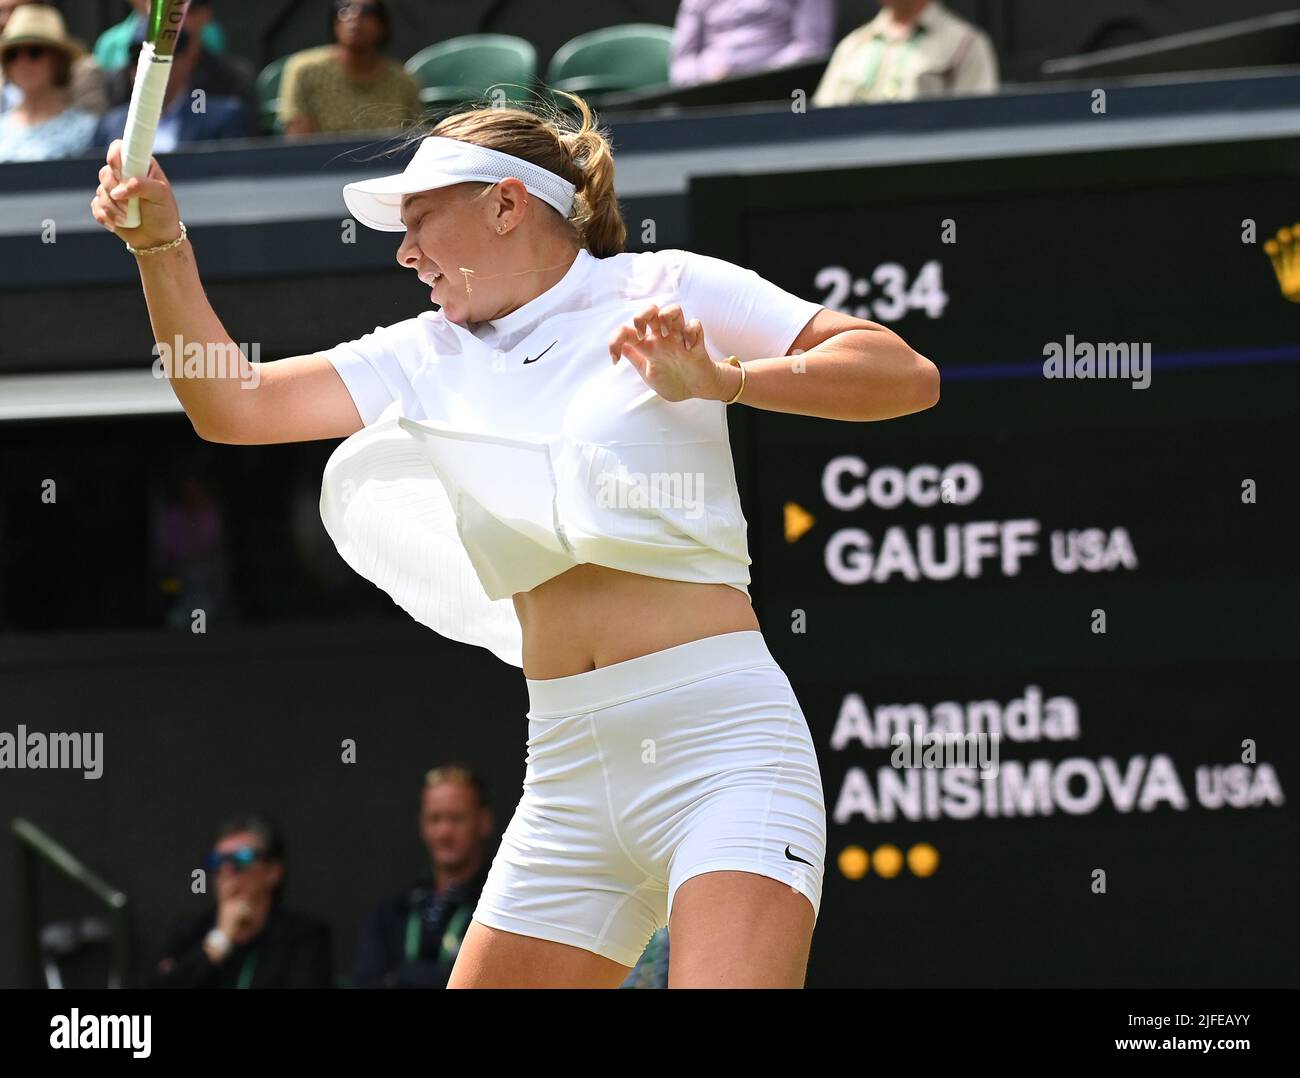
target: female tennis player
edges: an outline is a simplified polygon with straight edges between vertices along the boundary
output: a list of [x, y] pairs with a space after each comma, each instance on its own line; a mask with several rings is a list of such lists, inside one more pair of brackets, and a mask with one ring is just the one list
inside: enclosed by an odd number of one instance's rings
[[[750, 559], [727, 436], [726, 408], [742, 406], [850, 421], [881, 420], [930, 408], [939, 397], [937, 369], [886, 327], [819, 307], [727, 262], [677, 249], [626, 254], [610, 144], [577, 97], [575, 118], [540, 107], [470, 109], [444, 118], [424, 134], [403, 173], [344, 186], [351, 216], [371, 227], [403, 234], [395, 257], [425, 284], [435, 308], [319, 353], [242, 367], [237, 378], [172, 378], [177, 396], [202, 439], [238, 444], [341, 438], [323, 478], [322, 516], [342, 555], [424, 623], [522, 666], [530, 700], [524, 793], [508, 826], [451, 977], [451, 986], [616, 987], [663, 924], [671, 936], [670, 986], [802, 986], [822, 891], [827, 819], [814, 743], [788, 680], [767, 650], [748, 593]], [[233, 339], [208, 303], [171, 188], [155, 160], [146, 176], [123, 183], [116, 142], [101, 173], [91, 212], [135, 253], [156, 338], [231, 347]], [[141, 226], [122, 228], [124, 205], [139, 197]]]

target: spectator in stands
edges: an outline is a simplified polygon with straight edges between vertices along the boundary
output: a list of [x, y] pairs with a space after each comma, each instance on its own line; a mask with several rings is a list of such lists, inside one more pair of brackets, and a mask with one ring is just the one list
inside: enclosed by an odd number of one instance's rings
[[817, 107], [909, 99], [949, 94], [995, 93], [999, 82], [997, 61], [990, 39], [983, 31], [953, 14], [937, 0], [881, 0], [882, 11], [872, 21], [853, 31], [836, 47], [812, 100]]
[[676, 85], [692, 85], [781, 66], [827, 55], [831, 51], [835, 16], [835, 0], [682, 0], [675, 21], [669, 77]]
[[0, 37], [0, 64], [6, 83], [12, 83], [22, 95], [18, 104], [0, 117], [0, 161], [35, 161], [78, 156], [90, 152], [96, 122], [93, 114], [70, 104], [71, 67], [77, 57], [84, 53], [84, 47], [67, 33], [63, 18], [53, 6], [29, 3], [12, 12]]
[[[105, 72], [116, 71], [133, 63], [134, 55], [133, 46], [147, 25], [151, 0], [129, 0], [133, 10], [119, 23], [102, 33], [96, 41], [93, 51], [94, 58]], [[217, 54], [225, 52], [225, 35], [222, 27], [212, 19], [210, 10], [205, 13], [201, 10], [208, 5], [202, 0], [191, 0], [191, 7], [187, 17], [187, 25], [193, 25], [201, 31], [204, 47], [209, 51]], [[196, 12], [200, 18], [194, 19]]]
[[[190, 82], [192, 87], [203, 89], [207, 96], [234, 97], [240, 100], [252, 122], [256, 122], [260, 107], [254, 70], [248, 62], [227, 52], [215, 52], [208, 47], [205, 31], [214, 18], [213, 4], [208, 0], [192, 0], [184, 25], [186, 33], [198, 52]], [[133, 63], [108, 75], [107, 83], [108, 103], [113, 106], [129, 103], [133, 82]]]
[[[183, 27], [177, 41], [154, 143], [154, 152], [169, 152], [186, 143], [248, 137], [254, 134], [255, 119], [238, 97], [213, 94], [195, 83], [195, 75], [202, 46], [199, 37]], [[96, 133], [96, 145], [107, 147], [114, 140], [123, 136], [130, 103], [123, 103], [111, 109], [102, 117]], [[128, 78], [133, 84], [135, 65], [147, 30], [141, 26], [134, 44]]]
[[279, 100], [279, 119], [287, 135], [396, 128], [417, 121], [422, 113], [419, 85], [398, 62], [383, 55], [382, 50], [390, 38], [389, 13], [381, 0], [345, 1], [332, 4], [329, 28], [335, 43], [299, 52], [290, 58], [283, 71]]
[[216, 908], [200, 914], [181, 925], [171, 936], [153, 973], [147, 978], [146, 987], [181, 988], [322, 988], [333, 987], [329, 927], [314, 918], [285, 909], [280, 899], [285, 875], [285, 844], [272, 823], [255, 815], [234, 818], [220, 828], [206, 864], [209, 879], [215, 878]]
[[445, 988], [490, 866], [485, 845], [492, 831], [492, 817], [483, 782], [476, 773], [461, 765], [447, 765], [427, 772], [422, 789], [418, 827], [432, 864], [432, 880], [421, 879], [377, 904], [366, 918], [359, 938], [353, 985], [366, 988]]
[[[107, 106], [104, 73], [91, 55], [84, 52], [74, 60], [71, 68], [70, 103], [97, 116], [101, 115]], [[16, 107], [22, 99], [22, 92], [0, 72], [0, 114]], [[12, 12], [20, 6], [36, 2], [36, 0], [0, 0], [0, 33], [4, 29]]]

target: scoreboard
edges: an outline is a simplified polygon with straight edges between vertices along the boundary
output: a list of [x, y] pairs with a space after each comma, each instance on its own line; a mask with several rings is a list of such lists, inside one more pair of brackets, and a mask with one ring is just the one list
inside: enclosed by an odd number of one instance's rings
[[[794, 293], [891, 327], [942, 370], [942, 398], [931, 411], [882, 423], [845, 423], [738, 408], [729, 414], [751, 538], [755, 602], [772, 650], [792, 679], [819, 750], [829, 821], [826, 887], [809, 983], [855, 985], [1296, 984], [1295, 955], [1297, 614], [1300, 530], [1295, 473], [1300, 445], [1300, 226], [1300, 142], [1288, 140], [1218, 143], [828, 171], [697, 178], [691, 188], [692, 248], [744, 265]], [[913, 767], [895, 753], [898, 736], [980, 735], [996, 752], [995, 766]]]

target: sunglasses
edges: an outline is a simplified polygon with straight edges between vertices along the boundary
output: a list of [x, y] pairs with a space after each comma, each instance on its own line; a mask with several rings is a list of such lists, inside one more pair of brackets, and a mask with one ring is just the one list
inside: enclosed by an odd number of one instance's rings
[[35, 60], [39, 60], [50, 54], [52, 50], [49, 46], [38, 44], [16, 45], [4, 51], [4, 61], [8, 62], [25, 57]]
[[341, 3], [336, 8], [336, 18], [343, 18], [358, 17], [368, 15], [378, 17], [382, 16], [382, 8], [376, 3]]
[[241, 872], [247, 869], [261, 857], [261, 852], [252, 847], [244, 846], [228, 852], [220, 852], [216, 850], [210, 851], [205, 860], [206, 869], [212, 873], [217, 873], [224, 864], [230, 864], [235, 871]]

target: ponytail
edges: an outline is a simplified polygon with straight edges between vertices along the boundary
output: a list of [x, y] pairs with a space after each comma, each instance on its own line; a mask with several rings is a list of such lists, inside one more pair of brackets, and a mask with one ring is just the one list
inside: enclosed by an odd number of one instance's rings
[[598, 129], [592, 111], [586, 102], [576, 95], [559, 91], [575, 103], [581, 117], [581, 126], [575, 130], [556, 125], [557, 138], [577, 172], [575, 203], [571, 218], [589, 252], [599, 258], [623, 252], [626, 240], [626, 229], [614, 190], [614, 163], [612, 149], [607, 137]]

